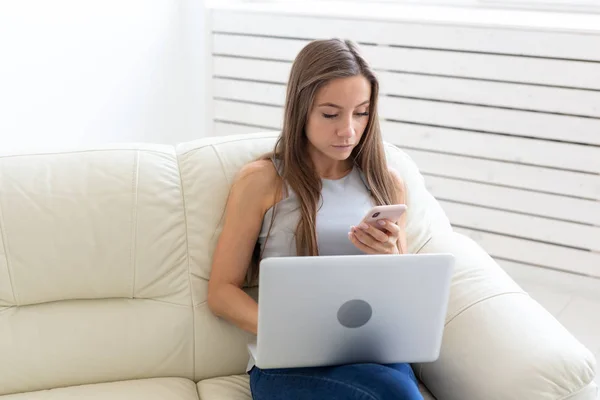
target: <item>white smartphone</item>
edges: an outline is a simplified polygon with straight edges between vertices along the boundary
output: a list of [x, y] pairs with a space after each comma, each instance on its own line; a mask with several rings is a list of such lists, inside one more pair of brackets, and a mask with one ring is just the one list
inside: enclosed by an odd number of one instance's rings
[[395, 204], [393, 205], [383, 205], [374, 207], [366, 214], [361, 222], [364, 222], [371, 225], [377, 227], [377, 221], [381, 219], [385, 219], [389, 220], [393, 222], [397, 222], [407, 209], [407, 206], [404, 204]]

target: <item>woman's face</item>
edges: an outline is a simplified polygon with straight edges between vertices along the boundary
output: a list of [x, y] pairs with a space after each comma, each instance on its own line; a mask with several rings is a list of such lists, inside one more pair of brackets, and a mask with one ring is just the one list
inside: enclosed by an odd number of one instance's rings
[[337, 161], [347, 160], [353, 149], [359, 142], [369, 121], [369, 103], [371, 92], [370, 82], [362, 75], [352, 77], [335, 79], [324, 86], [317, 91], [312, 109], [309, 113], [306, 129], [311, 154], [321, 159], [326, 158]]

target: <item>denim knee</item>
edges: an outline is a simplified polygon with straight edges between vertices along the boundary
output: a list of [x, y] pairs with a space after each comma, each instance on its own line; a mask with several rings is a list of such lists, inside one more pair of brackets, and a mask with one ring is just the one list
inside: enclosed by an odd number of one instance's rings
[[378, 400], [398, 399], [399, 400], [422, 400], [423, 398], [418, 389], [418, 383], [410, 365], [406, 364], [388, 366], [376, 364], [364, 364], [356, 366], [362, 370], [360, 374], [364, 376], [365, 383], [368, 385], [370, 393]]

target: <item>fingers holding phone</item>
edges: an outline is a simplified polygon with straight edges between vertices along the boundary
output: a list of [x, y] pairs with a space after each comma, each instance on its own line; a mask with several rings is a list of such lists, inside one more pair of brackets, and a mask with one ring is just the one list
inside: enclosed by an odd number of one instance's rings
[[353, 226], [348, 234], [349, 240], [360, 250], [368, 254], [396, 254], [401, 253], [401, 249], [397, 248], [402, 231], [397, 223], [407, 207], [403, 204], [392, 205], [378, 206], [371, 209], [357, 226]]
[[396, 239], [399, 237], [401, 230], [400, 228], [395, 221], [391, 221], [386, 219], [381, 219], [376, 222], [375, 226], [380, 230], [389, 233], [387, 234], [396, 238]]
[[364, 222], [368, 224], [376, 224], [380, 220], [388, 220], [396, 223], [406, 211], [408, 207], [404, 204], [395, 204], [393, 205], [384, 205], [373, 207], [363, 218], [361, 222]]

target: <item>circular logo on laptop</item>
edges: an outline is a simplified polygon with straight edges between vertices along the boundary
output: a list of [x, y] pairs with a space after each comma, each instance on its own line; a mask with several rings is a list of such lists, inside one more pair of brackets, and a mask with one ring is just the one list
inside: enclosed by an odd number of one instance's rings
[[370, 319], [372, 315], [372, 308], [366, 301], [358, 299], [353, 299], [343, 304], [338, 310], [337, 317], [341, 325], [350, 328], [356, 328], [365, 325]]

